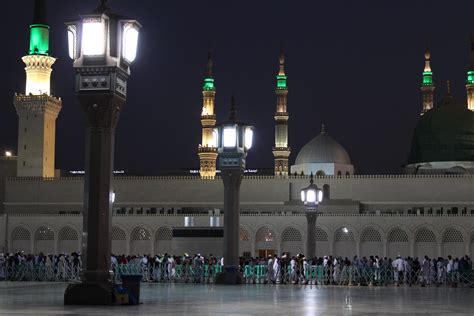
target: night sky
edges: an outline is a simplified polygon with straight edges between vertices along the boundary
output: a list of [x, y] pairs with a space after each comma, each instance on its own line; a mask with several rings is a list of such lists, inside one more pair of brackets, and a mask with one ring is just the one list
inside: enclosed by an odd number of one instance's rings
[[[249, 152], [247, 167], [252, 168], [273, 168], [274, 121], [273, 116], [276, 106], [275, 90], [279, 51], [282, 44], [286, 53], [289, 94], [289, 142], [292, 149], [291, 164], [303, 145], [320, 132], [322, 122], [326, 127], [326, 131], [347, 149], [358, 173], [395, 173], [406, 160], [412, 136], [422, 105], [420, 87], [424, 62], [423, 55], [428, 42], [432, 53], [432, 66], [436, 85], [435, 100], [439, 100], [446, 92], [446, 80], [451, 80], [455, 97], [464, 103], [466, 99], [464, 84], [468, 61], [469, 38], [474, 32], [474, 0], [440, 1], [257, 1], [253, 0], [217, 1], [111, 0], [111, 6], [115, 11], [138, 19], [144, 26], [140, 35], [138, 56], [133, 65], [128, 88], [128, 100], [118, 125], [115, 156], [116, 168], [135, 174], [152, 174], [183, 168], [199, 168], [196, 150], [201, 138], [200, 117], [202, 101], [202, 82], [205, 71], [208, 47], [212, 47], [214, 55], [214, 74], [217, 89], [216, 108], [219, 121], [227, 118], [231, 94], [235, 92], [239, 119], [256, 126], [255, 147]], [[67, 35], [64, 22], [95, 8], [99, 2], [94, 0], [48, 0], [52, 55], [58, 58], [52, 74], [52, 94], [63, 98], [63, 107], [57, 122], [56, 168], [71, 170], [84, 169], [84, 118], [75, 96], [72, 62], [67, 55]], [[12, 101], [15, 91], [24, 93], [25, 75], [21, 58], [28, 49], [28, 27], [32, 20], [33, 0], [2, 1], [2, 47], [0, 57], [2, 62], [0, 100], [0, 149], [16, 149], [17, 117]]]

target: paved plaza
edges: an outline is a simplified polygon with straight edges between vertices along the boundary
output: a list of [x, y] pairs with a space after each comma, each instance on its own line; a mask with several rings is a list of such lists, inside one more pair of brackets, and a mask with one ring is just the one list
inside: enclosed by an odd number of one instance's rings
[[346, 315], [424, 314], [445, 315], [470, 315], [474, 314], [473, 289], [468, 288], [372, 287], [321, 287], [278, 285], [257, 285], [227, 286], [184, 284], [142, 284], [142, 304], [138, 306], [86, 307], [63, 306], [63, 294], [67, 284], [53, 283], [20, 283], [0, 282], [0, 315], [154, 315], [241, 315], [317, 315], [321, 314]]

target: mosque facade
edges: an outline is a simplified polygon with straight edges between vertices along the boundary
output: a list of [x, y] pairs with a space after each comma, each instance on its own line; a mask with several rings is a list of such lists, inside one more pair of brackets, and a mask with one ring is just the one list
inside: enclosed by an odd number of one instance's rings
[[[435, 89], [430, 61], [430, 52], [426, 53], [421, 89], [423, 101], [420, 119], [415, 129], [410, 153], [401, 175], [358, 175], [348, 152], [324, 129], [297, 152], [289, 145], [288, 138], [291, 107], [287, 98], [289, 91], [285, 69], [285, 56], [281, 52], [276, 80], [275, 142], [272, 151], [274, 158], [274, 174], [270, 176], [244, 176], [241, 189], [240, 254], [248, 256], [262, 256], [275, 253], [302, 254], [306, 248], [306, 229], [305, 208], [300, 201], [300, 190], [308, 185], [310, 175], [315, 175], [315, 184], [323, 190], [324, 200], [319, 206], [316, 234], [316, 255], [359, 256], [377, 255], [382, 256], [452, 256], [474, 255], [474, 61], [474, 43], [466, 82], [467, 104], [458, 103], [450, 92], [436, 105], [433, 95]], [[15, 93], [14, 104], [19, 117], [18, 156], [0, 157], [0, 252], [52, 253], [80, 251], [81, 247], [84, 177], [61, 177], [54, 172], [55, 124], [62, 106], [61, 99], [50, 94], [50, 76], [55, 59], [49, 55], [49, 27], [43, 15], [35, 14], [28, 55], [23, 57], [26, 67], [27, 80], [25, 93]], [[212, 253], [219, 256], [222, 252], [223, 186], [215, 165], [218, 158], [216, 136], [214, 132], [216, 83], [213, 74], [212, 57], [210, 53], [203, 87], [202, 124], [202, 141], [196, 152], [200, 162], [199, 176], [135, 177], [116, 176], [112, 184], [115, 196], [112, 225], [112, 251], [117, 254]], [[291, 154], [296, 157], [294, 165], [290, 165]], [[185, 228], [186, 234], [176, 234]], [[202, 234], [213, 230], [216, 234]]]

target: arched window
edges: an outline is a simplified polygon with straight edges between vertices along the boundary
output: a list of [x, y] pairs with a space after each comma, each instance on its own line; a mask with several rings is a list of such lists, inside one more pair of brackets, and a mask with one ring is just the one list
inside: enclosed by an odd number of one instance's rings
[[442, 240], [445, 243], [450, 243], [454, 242], [461, 243], [465, 240], [464, 239], [461, 232], [453, 228], [449, 228], [444, 232]]
[[321, 170], [319, 170], [316, 172], [316, 176], [320, 177], [325, 176], [325, 172]]
[[388, 242], [408, 242], [408, 237], [407, 233], [403, 230], [399, 228], [393, 228], [395, 229], [391, 230], [388, 236]]
[[113, 226], [112, 229], [112, 235], [111, 233], [112, 240], [121, 240], [125, 241], [126, 239], [126, 232], [121, 229], [115, 226]]
[[342, 176], [342, 172], [340, 170], [337, 172], [337, 176]]
[[158, 229], [155, 236], [155, 240], [172, 240], [172, 232], [170, 228], [166, 227], [162, 227]]
[[61, 229], [58, 235], [58, 240], [61, 241], [74, 241], [78, 240], [78, 235], [77, 231], [70, 227], [66, 226]]
[[361, 235], [361, 241], [364, 242], [379, 242], [381, 241], [381, 237], [380, 232], [373, 228], [365, 228]]
[[250, 239], [249, 232], [245, 229], [241, 227], [240, 226], [240, 231], [239, 233], [240, 237], [240, 241], [250, 241]]
[[133, 230], [131, 240], [134, 241], [144, 241], [151, 240], [151, 235], [149, 231], [142, 227], [138, 227]]
[[300, 231], [293, 227], [287, 227], [283, 232], [281, 238], [282, 242], [297, 241], [302, 241], [302, 236], [300, 232]]
[[46, 226], [40, 226], [42, 227], [38, 228], [35, 234], [35, 239], [36, 241], [45, 240], [54, 240], [54, 233], [51, 228], [50, 228]]
[[426, 228], [422, 228], [416, 233], [415, 238], [415, 242], [436, 242], [436, 237], [434, 233], [430, 230]]
[[323, 187], [323, 199], [330, 199], [330, 186], [327, 184], [326, 183]]
[[256, 241], [259, 242], [270, 242], [274, 241], [275, 237], [275, 233], [269, 228], [267, 227], [263, 227], [259, 229], [256, 234]]
[[328, 233], [326, 231], [319, 227], [317, 227], [316, 230], [316, 241], [327, 242], [329, 240], [328, 235]]

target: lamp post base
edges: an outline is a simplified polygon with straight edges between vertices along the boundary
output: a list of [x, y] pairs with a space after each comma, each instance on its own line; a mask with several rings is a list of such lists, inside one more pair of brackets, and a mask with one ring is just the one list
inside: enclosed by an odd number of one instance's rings
[[114, 302], [114, 285], [110, 282], [85, 282], [77, 284], [70, 284], [67, 288], [64, 295], [64, 305], [112, 305]]
[[241, 272], [239, 271], [238, 266], [223, 266], [223, 271], [219, 273], [216, 275], [215, 284], [235, 285], [239, 284], [243, 284], [243, 276]]

